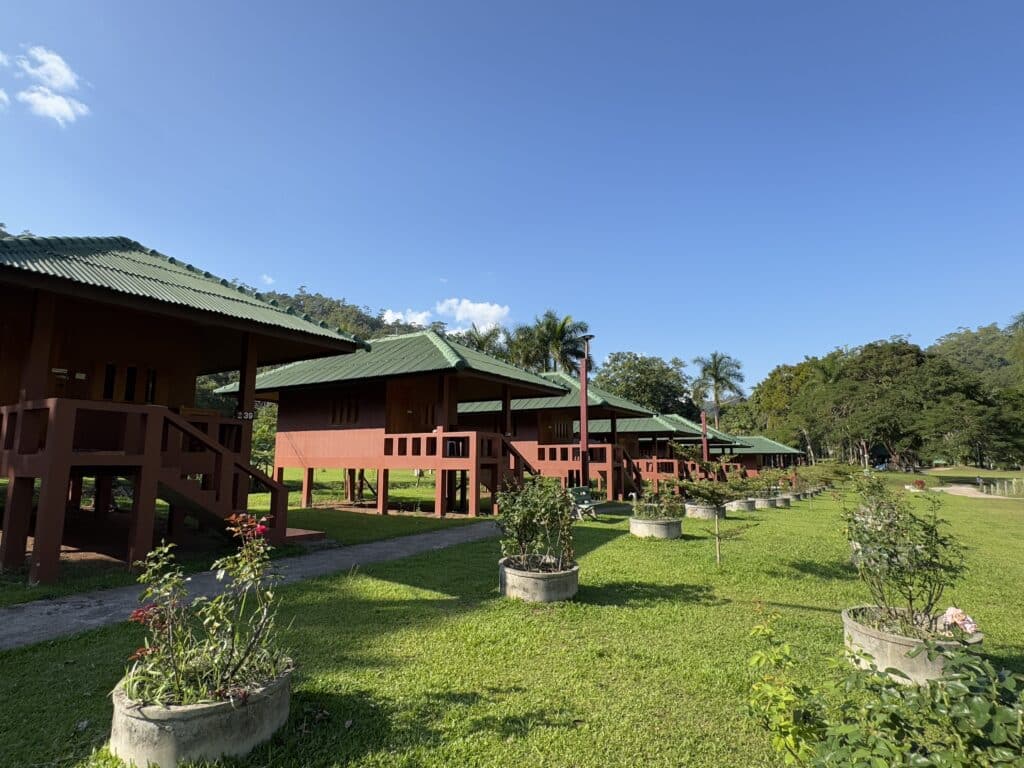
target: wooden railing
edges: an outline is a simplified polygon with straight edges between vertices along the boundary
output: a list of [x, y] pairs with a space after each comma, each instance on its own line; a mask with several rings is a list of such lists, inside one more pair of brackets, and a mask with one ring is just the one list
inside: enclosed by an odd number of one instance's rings
[[202, 420], [198, 427], [191, 419], [161, 406], [51, 398], [0, 407], [0, 471], [43, 478], [58, 465], [65, 473], [75, 468], [111, 472], [135, 473], [149, 467], [160, 472], [158, 496], [179, 504], [188, 504], [222, 518], [247, 509], [248, 494], [254, 485], [271, 493], [271, 538], [283, 540], [286, 526], [286, 489], [241, 459], [236, 445], [226, 446], [200, 427], [205, 426], [219, 435], [235, 421], [221, 418]]

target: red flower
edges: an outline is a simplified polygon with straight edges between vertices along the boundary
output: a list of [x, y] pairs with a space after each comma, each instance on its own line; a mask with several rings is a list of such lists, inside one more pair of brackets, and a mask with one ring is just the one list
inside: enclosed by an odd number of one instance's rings
[[262, 524], [258, 524], [255, 528], [255, 534], [258, 536], [264, 536], [268, 533], [269, 529], [266, 525]]
[[158, 608], [156, 604], [151, 603], [136, 609], [130, 614], [129, 621], [145, 625], [152, 619]]
[[129, 658], [130, 661], [135, 661], [157, 652], [157, 648], [146, 646], [142, 646], [137, 649]]

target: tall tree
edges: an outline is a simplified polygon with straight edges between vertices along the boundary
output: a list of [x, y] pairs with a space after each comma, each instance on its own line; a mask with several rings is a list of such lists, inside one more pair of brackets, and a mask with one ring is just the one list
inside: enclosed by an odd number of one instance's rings
[[579, 372], [579, 361], [585, 353], [584, 337], [590, 328], [586, 322], [574, 320], [571, 316], [560, 316], [552, 310], [547, 310], [544, 314], [536, 318], [533, 324], [517, 326], [509, 335], [508, 352], [510, 362], [530, 370]]
[[507, 332], [502, 326], [496, 325], [482, 330], [474, 322], [469, 329], [461, 332], [449, 334], [450, 338], [471, 348], [492, 356], [504, 359], [507, 355], [506, 340]]
[[677, 357], [667, 360], [654, 356], [646, 356], [631, 352], [614, 352], [609, 355], [605, 363], [597, 371], [594, 381], [596, 385], [612, 393], [631, 400], [658, 413], [677, 413], [689, 417], [693, 415], [694, 407], [688, 404], [689, 380], [684, 371], [685, 362]]
[[715, 424], [718, 429], [722, 397], [731, 394], [742, 396], [743, 392], [741, 385], [744, 380], [741, 363], [734, 357], [714, 350], [710, 355], [696, 357], [693, 362], [700, 368], [699, 380], [705, 382], [710, 393], [714, 407]]

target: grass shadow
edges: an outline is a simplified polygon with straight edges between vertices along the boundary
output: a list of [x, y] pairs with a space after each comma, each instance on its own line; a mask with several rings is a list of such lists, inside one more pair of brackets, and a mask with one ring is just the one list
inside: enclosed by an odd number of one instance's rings
[[731, 601], [716, 596], [712, 588], [706, 585], [678, 584], [666, 585], [631, 582], [611, 582], [599, 585], [581, 585], [574, 601], [594, 605], [612, 605], [622, 607], [641, 607], [663, 602], [675, 602], [709, 606], [725, 605]]
[[801, 574], [827, 580], [841, 580], [848, 581], [856, 579], [858, 575], [854, 566], [848, 561], [835, 560], [826, 562], [821, 562], [803, 559], [788, 562], [789, 567]]

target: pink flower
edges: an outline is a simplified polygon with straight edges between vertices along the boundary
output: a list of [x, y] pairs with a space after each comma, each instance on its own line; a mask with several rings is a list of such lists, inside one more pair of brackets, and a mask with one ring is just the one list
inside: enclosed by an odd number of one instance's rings
[[269, 530], [268, 526], [262, 524], [258, 524], [255, 528], [255, 534], [258, 536], [265, 536]]
[[972, 634], [977, 632], [978, 628], [975, 621], [961, 609], [951, 606], [946, 611], [941, 618], [943, 626], [947, 629], [955, 627], [968, 634]]

